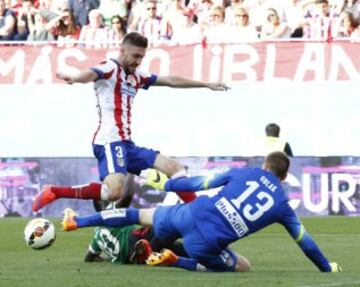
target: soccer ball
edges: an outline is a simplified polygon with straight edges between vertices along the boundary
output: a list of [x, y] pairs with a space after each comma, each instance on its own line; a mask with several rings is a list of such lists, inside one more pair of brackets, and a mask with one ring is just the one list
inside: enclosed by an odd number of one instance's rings
[[44, 218], [37, 218], [30, 221], [26, 226], [24, 232], [24, 238], [27, 245], [34, 249], [43, 249], [52, 245], [56, 237], [55, 228], [52, 222]]

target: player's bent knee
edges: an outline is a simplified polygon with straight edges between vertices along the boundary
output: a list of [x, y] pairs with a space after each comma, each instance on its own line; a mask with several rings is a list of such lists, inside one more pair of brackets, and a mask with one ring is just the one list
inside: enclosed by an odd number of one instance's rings
[[123, 189], [122, 186], [117, 186], [115, 187], [111, 187], [109, 190], [109, 199], [110, 201], [114, 201], [118, 200], [122, 197], [123, 193]]
[[183, 166], [179, 163], [173, 159], [172, 159], [160, 154], [158, 154], [155, 161], [154, 166], [154, 168], [164, 173], [168, 176], [172, 176], [178, 172], [184, 169], [184, 166]]
[[108, 200], [113, 201], [120, 199], [123, 195], [125, 179], [125, 174], [116, 173], [114, 174], [109, 174], [105, 179], [103, 183], [107, 185], [108, 189]]

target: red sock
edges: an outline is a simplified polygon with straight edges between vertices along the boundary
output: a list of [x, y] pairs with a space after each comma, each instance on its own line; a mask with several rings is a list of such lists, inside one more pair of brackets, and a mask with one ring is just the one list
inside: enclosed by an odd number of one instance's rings
[[70, 198], [91, 199], [100, 200], [101, 198], [101, 192], [102, 184], [98, 183], [91, 183], [86, 185], [80, 186], [51, 186], [51, 191], [55, 194], [57, 198]]
[[196, 197], [195, 192], [187, 192], [183, 191], [185, 192], [176, 192], [177, 195], [186, 203], [188, 203], [196, 199]]

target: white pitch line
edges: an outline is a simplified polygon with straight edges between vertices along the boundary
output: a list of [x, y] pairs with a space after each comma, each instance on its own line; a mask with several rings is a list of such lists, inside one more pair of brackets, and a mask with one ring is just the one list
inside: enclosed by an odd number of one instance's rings
[[[342, 234], [322, 234], [311, 232], [310, 232], [312, 235], [322, 237], [360, 237], [360, 233], [358, 234], [350, 234], [346, 233]], [[272, 237], [276, 236], [281, 237], [287, 237], [288, 235], [285, 230], [285, 232], [284, 234], [274, 233], [261, 234], [257, 234], [256, 237]]]
[[341, 286], [360, 286], [360, 281], [355, 281], [350, 282], [346, 282], [330, 283], [319, 284], [309, 285], [302, 285], [298, 287], [324, 287]]

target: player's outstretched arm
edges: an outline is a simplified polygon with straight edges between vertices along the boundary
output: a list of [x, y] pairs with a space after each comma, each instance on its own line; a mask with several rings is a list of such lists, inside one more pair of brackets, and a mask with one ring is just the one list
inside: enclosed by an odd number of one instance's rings
[[63, 80], [69, 84], [78, 83], [86, 83], [94, 81], [98, 79], [98, 74], [96, 73], [92, 70], [86, 70], [81, 72], [76, 75], [70, 75], [59, 71], [56, 73], [56, 77], [61, 80]]
[[156, 86], [167, 86], [175, 88], [208, 88], [215, 91], [226, 91], [230, 88], [224, 83], [219, 82], [215, 83], [207, 83], [199, 81], [195, 81], [177, 76], [159, 76], [153, 85]]
[[231, 170], [223, 173], [215, 174], [211, 174], [207, 176], [182, 177], [178, 178], [169, 179], [166, 175], [156, 170], [152, 169], [147, 172], [146, 179], [146, 184], [158, 190], [171, 191], [193, 192], [210, 189], [222, 186], [228, 182], [232, 175]]
[[285, 227], [291, 236], [302, 250], [307, 257], [317, 266], [320, 271], [325, 272], [341, 272], [342, 270], [340, 265], [335, 262], [330, 263], [324, 255], [316, 243], [305, 229], [305, 228], [292, 210], [289, 210], [289, 214], [284, 219], [282, 223]]

